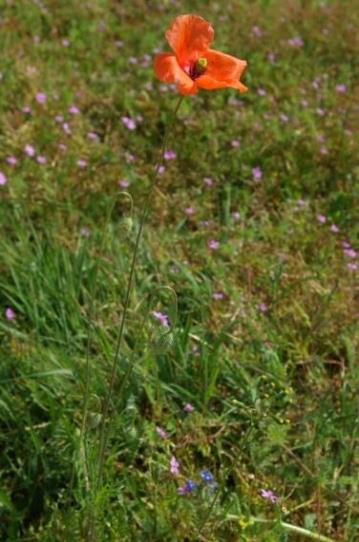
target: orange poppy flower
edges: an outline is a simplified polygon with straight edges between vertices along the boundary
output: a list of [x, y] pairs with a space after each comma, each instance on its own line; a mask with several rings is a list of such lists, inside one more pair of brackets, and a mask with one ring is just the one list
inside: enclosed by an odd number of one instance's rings
[[163, 53], [156, 55], [154, 63], [154, 70], [158, 79], [167, 83], [175, 83], [180, 94], [184, 95], [195, 94], [199, 88], [210, 90], [231, 87], [243, 92], [247, 92], [247, 87], [240, 82], [240, 77], [248, 62], [209, 48], [213, 39], [214, 31], [211, 25], [201, 17], [196, 15], [181, 15], [176, 18], [165, 34], [167, 40], [174, 53]]

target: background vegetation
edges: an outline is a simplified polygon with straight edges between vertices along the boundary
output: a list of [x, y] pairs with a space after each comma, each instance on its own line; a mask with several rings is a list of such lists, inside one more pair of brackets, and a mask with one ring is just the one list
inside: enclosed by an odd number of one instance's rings
[[[0, 0], [0, 479], [0, 539], [11, 541], [69, 541], [85, 539], [87, 510], [95, 517], [97, 541], [300, 541], [304, 536], [284, 526], [283, 522], [345, 542], [358, 541], [358, 267], [356, 250], [358, 230], [358, 1], [348, 1], [198, 1], [116, 0], [60, 1]], [[175, 90], [156, 82], [151, 68], [154, 52], [168, 49], [163, 33], [175, 15], [196, 12], [212, 22], [215, 29], [214, 47], [249, 61], [243, 81], [250, 89], [243, 97], [231, 90], [201, 93], [184, 101], [170, 135], [168, 158], [153, 193], [151, 212], [141, 245], [136, 277], [115, 384], [103, 487], [94, 495], [93, 488], [102, 405], [112, 363], [139, 213], [166, 125], [177, 100]], [[81, 431], [87, 362], [90, 366], [88, 421], [84, 439]], [[122, 376], [133, 362], [134, 368], [124, 389], [120, 388]]]

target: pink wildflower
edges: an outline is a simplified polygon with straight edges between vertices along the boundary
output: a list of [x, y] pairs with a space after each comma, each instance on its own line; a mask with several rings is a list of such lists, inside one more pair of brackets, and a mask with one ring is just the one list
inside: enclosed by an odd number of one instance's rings
[[37, 102], [38, 103], [42, 105], [45, 103], [47, 98], [45, 93], [41, 92], [38, 92], [35, 97], [35, 98]]
[[160, 322], [162, 326], [166, 327], [170, 327], [169, 326], [168, 316], [165, 314], [159, 311], [152, 311], [152, 316]]
[[273, 503], [275, 503], [278, 501], [278, 497], [274, 494], [272, 490], [270, 490], [260, 489], [260, 494], [263, 498], [268, 500]]
[[7, 158], [6, 156], [6, 161], [8, 165], [13, 166], [15, 166], [16, 165], [18, 161], [16, 157], [14, 156], [8, 156]]
[[173, 457], [172, 455], [170, 462], [170, 473], [174, 475], [175, 476], [179, 475], [179, 463], [174, 455]]
[[195, 211], [193, 207], [187, 207], [184, 211], [187, 216], [193, 216], [195, 213]]
[[72, 104], [68, 110], [69, 113], [73, 115], [79, 114], [80, 112], [79, 108], [75, 105], [73, 103], [73, 106]]
[[219, 242], [214, 239], [209, 239], [207, 243], [208, 248], [212, 250], [217, 250], [219, 247]]
[[260, 167], [258, 166], [257, 166], [252, 169], [252, 175], [254, 179], [259, 180], [262, 178], [262, 171]]
[[162, 439], [166, 439], [168, 436], [167, 432], [159, 426], [156, 426], [156, 432]]
[[24, 151], [27, 156], [32, 157], [35, 155], [35, 150], [33, 146], [29, 144], [26, 144], [24, 148]]
[[129, 185], [130, 184], [128, 180], [124, 178], [122, 179], [118, 182], [118, 183], [121, 188], [127, 188]]
[[11, 321], [15, 319], [15, 314], [13, 310], [9, 307], [5, 309], [5, 316], [7, 320]]
[[172, 150], [166, 150], [164, 154], [164, 159], [168, 161], [176, 158], [176, 153]]
[[132, 131], [136, 129], [136, 124], [134, 120], [129, 117], [125, 116], [121, 117], [122, 124], [129, 130]]

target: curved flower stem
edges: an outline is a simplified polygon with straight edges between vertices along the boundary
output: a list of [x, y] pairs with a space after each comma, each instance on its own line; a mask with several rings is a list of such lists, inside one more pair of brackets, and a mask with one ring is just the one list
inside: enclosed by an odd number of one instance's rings
[[[335, 542], [334, 540], [323, 535], [313, 532], [301, 527], [295, 525], [280, 521], [279, 523], [281, 527], [285, 530], [301, 535], [309, 539], [314, 540], [318, 542]], [[276, 523], [275, 520], [269, 520], [262, 518], [252, 517], [249, 519], [253, 522], [257, 523], [272, 524]], [[239, 519], [239, 516], [230, 514], [226, 518], [230, 520]]]
[[[166, 126], [161, 149], [161, 154], [153, 175], [152, 181], [144, 201], [140, 217], [139, 226], [135, 242], [124, 304], [115, 351], [110, 376], [107, 392], [104, 402], [100, 432], [100, 438], [97, 475], [95, 485], [95, 495], [101, 485], [104, 465], [105, 453], [108, 437], [108, 430], [107, 425], [109, 413], [109, 409], [112, 397], [120, 351], [121, 347], [124, 329], [133, 283], [135, 269], [140, 241], [145, 223], [149, 212], [149, 203], [155, 184], [155, 180], [161, 167], [164, 163], [164, 156], [167, 144], [169, 130], [172, 125], [183, 99], [181, 95], [173, 111], [172, 116], [169, 122]], [[122, 391], [132, 368], [131, 364], [127, 369], [121, 381], [120, 392]]]

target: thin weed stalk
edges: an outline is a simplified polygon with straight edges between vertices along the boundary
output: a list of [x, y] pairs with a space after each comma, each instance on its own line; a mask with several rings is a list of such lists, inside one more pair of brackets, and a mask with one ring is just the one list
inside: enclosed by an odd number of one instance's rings
[[[94, 491], [93, 496], [96, 496], [102, 484], [103, 472], [109, 429], [109, 412], [114, 386], [116, 379], [116, 374], [123, 337], [124, 330], [134, 278], [136, 264], [139, 246], [145, 223], [149, 213], [150, 207], [149, 205], [155, 184], [155, 181], [161, 167], [164, 163], [164, 157], [167, 146], [168, 135], [184, 97], [180, 96], [172, 113], [170, 121], [167, 123], [160, 152], [160, 158], [156, 166], [152, 179], [141, 210], [140, 219], [134, 247], [123, 308], [113, 361], [111, 368], [107, 390], [103, 404], [99, 441], [98, 466], [97, 474], [94, 484]], [[122, 392], [131, 372], [134, 361], [134, 359], [127, 368], [120, 383], [120, 391]], [[92, 512], [89, 526], [90, 536], [89, 541], [93, 538], [94, 516]]]

